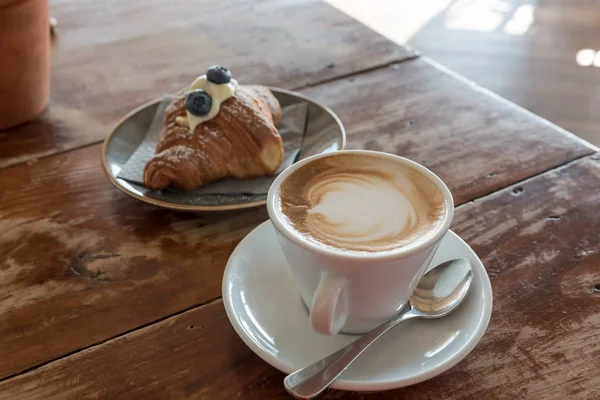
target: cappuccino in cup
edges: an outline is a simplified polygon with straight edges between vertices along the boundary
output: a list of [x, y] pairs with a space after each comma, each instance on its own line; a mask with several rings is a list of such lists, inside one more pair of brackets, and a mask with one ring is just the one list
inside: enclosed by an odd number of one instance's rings
[[398, 314], [405, 305], [433, 257], [452, 220], [454, 207], [451, 193], [441, 179], [424, 167], [408, 159], [385, 153], [361, 150], [349, 150], [312, 156], [290, 166], [279, 175], [270, 188], [267, 200], [267, 208], [283, 253], [301, 296], [309, 310], [309, 323], [316, 332], [331, 335], [339, 332], [362, 333], [369, 331]]
[[443, 224], [446, 212], [446, 206], [443, 193], [429, 178], [417, 170], [393, 160], [373, 155], [340, 152], [332, 156], [315, 160], [295, 170], [281, 185], [279, 191], [279, 207], [286, 223], [294, 230], [305, 238], [323, 247], [331, 247], [352, 252], [380, 252], [413, 245], [425, 240]]

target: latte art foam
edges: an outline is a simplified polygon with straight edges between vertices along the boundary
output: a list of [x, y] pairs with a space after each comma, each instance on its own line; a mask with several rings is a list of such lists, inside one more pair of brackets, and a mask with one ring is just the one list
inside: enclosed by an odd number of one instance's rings
[[344, 153], [315, 160], [294, 171], [281, 185], [279, 195], [281, 211], [292, 228], [310, 240], [319, 244], [347, 250], [374, 252], [396, 249], [421, 240], [442, 223], [445, 213], [445, 204], [443, 195], [435, 184], [418, 171], [396, 161], [380, 157]]

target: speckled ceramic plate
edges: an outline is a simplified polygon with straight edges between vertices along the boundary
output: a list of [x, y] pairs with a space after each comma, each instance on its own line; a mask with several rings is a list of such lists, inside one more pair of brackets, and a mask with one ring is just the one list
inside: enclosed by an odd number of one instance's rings
[[[110, 181], [122, 192], [144, 202], [165, 208], [186, 211], [220, 211], [250, 208], [265, 205], [267, 194], [204, 195], [199, 199], [197, 195], [174, 189], [169, 189], [161, 191], [152, 191], [140, 184], [130, 182], [118, 177], [122, 167], [143, 140], [155, 114], [160, 98], [141, 106], [128, 114], [119, 122], [105, 140], [102, 153], [102, 161], [103, 167]], [[339, 118], [327, 107], [300, 94], [282, 89], [269, 88], [283, 107], [302, 102], [308, 103], [308, 111], [306, 129], [301, 152], [296, 160], [320, 153], [342, 150], [345, 146], [345, 130]]]

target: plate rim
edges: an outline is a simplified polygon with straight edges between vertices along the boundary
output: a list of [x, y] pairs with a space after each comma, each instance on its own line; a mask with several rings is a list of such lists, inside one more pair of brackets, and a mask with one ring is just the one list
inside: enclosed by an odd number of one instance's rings
[[[362, 392], [392, 390], [416, 384], [430, 379], [445, 372], [463, 360], [478, 344], [487, 330], [491, 317], [493, 305], [493, 293], [488, 273], [479, 257], [468, 244], [458, 235], [449, 229], [445, 236], [452, 236], [474, 253], [478, 262], [476, 267], [481, 273], [481, 282], [485, 296], [482, 301], [483, 309], [472, 335], [453, 357], [448, 358], [436, 366], [422, 373], [417, 372], [399, 379], [375, 380], [367, 382], [361, 382], [354, 380], [339, 380], [330, 386], [333, 389]], [[251, 235], [260, 229], [268, 229], [264, 226], [271, 224], [272, 229], [276, 229], [268, 219], [260, 224], [244, 237], [231, 254], [223, 274], [222, 285], [222, 299], [228, 319], [236, 333], [249, 348], [264, 361], [285, 374], [289, 374], [295, 371], [274, 357], [264, 351], [247, 335], [236, 319], [231, 300], [227, 294], [228, 276], [231, 272], [232, 259], [237, 255], [246, 244], [245, 242], [251, 240]]]
[[[167, 209], [179, 211], [226, 211], [250, 209], [266, 205], [267, 199], [245, 203], [222, 205], [195, 205], [177, 204], [140, 195], [131, 191], [120, 183], [118, 178], [112, 174], [108, 165], [107, 149], [109, 144], [119, 127], [134, 115], [149, 107], [161, 102], [161, 98], [156, 98], [136, 107], [118, 120], [104, 140], [101, 151], [101, 164], [106, 176], [113, 185], [123, 193], [129, 196], [148, 204]], [[330, 108], [319, 102], [300, 93], [285, 89], [275, 87], [267, 86], [271, 91], [278, 92], [291, 96], [297, 97], [305, 101], [312, 103], [326, 112], [332, 117], [338, 126], [341, 139], [341, 145], [338, 151], [344, 150], [346, 146], [346, 132], [341, 120]]]

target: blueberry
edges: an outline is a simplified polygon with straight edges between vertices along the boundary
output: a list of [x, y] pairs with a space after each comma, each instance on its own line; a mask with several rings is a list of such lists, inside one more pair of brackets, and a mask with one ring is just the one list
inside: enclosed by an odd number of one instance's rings
[[230, 71], [226, 68], [221, 66], [211, 66], [208, 70], [206, 75], [208, 80], [209, 81], [216, 84], [228, 84], [231, 80], [231, 75]]
[[203, 116], [208, 114], [211, 108], [212, 103], [212, 99], [205, 91], [201, 89], [197, 89], [192, 91], [187, 94], [185, 105], [187, 111], [194, 115], [199, 116]]

